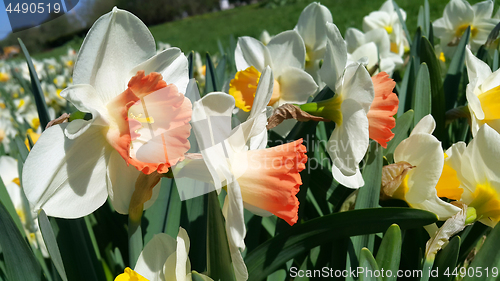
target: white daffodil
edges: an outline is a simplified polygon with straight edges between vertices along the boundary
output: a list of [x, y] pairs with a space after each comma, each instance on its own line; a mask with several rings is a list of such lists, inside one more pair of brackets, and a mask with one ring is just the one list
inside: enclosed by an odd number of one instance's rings
[[472, 124], [471, 128], [473, 136], [475, 136], [481, 125], [487, 124], [500, 133], [500, 71], [498, 70], [493, 73], [488, 65], [473, 55], [469, 48], [466, 49], [466, 62], [469, 84], [467, 85], [466, 94], [469, 110], [471, 114]]
[[486, 225], [493, 227], [500, 221], [500, 175], [499, 171], [500, 163], [500, 134], [489, 126], [487, 123], [480, 127], [472, 141], [467, 145], [462, 142], [455, 144], [446, 151], [445, 168], [437, 186], [438, 195], [462, 202], [475, 211], [476, 219]]
[[332, 161], [332, 175], [340, 183], [350, 188], [359, 188], [365, 184], [359, 169], [359, 164], [365, 155], [369, 144], [369, 123], [367, 114], [374, 98], [374, 88], [372, 80], [364, 65], [357, 63], [348, 63], [346, 45], [336, 25], [327, 22], [327, 43], [324, 61], [320, 73], [322, 79], [335, 94], [333, 98], [315, 103], [309, 103], [301, 106], [302, 109], [314, 115], [323, 117], [335, 122], [336, 126], [327, 143], [327, 150]]
[[470, 40], [469, 42], [472, 50], [477, 51], [480, 46], [485, 43], [489, 34], [499, 21], [499, 19], [491, 18], [493, 10], [494, 4], [491, 0], [479, 2], [471, 6], [466, 0], [451, 0], [446, 6], [442, 17], [433, 22], [434, 35], [441, 39], [441, 45], [446, 56], [451, 57], [457, 44], [469, 25], [471, 27]]
[[191, 266], [189, 258], [190, 242], [187, 232], [181, 226], [176, 240], [164, 233], [156, 234], [146, 245], [140, 255], [134, 270], [126, 268], [124, 272], [115, 278], [115, 281], [130, 281], [134, 280], [139, 281], [191, 281], [193, 274], [205, 281], [214, 280], [209, 277], [191, 270]]
[[263, 30], [260, 35], [259, 38], [260, 41], [265, 45], [267, 45], [270, 41], [272, 38], [272, 37], [267, 30]]
[[[381, 7], [378, 11], [371, 12], [369, 15], [364, 17], [363, 22], [363, 31], [366, 32], [377, 29], [384, 29], [388, 35], [390, 40], [390, 51], [401, 56], [405, 53], [405, 48], [409, 47], [406, 37], [397, 13], [393, 4], [391, 0], [387, 0]], [[399, 10], [402, 16], [403, 20], [406, 20], [406, 12], [400, 8]], [[347, 34], [346, 37], [347, 40]]]
[[47, 249], [38, 226], [38, 220], [36, 217], [36, 213], [30, 214], [31, 211], [24, 197], [19, 178], [17, 160], [9, 156], [0, 156], [0, 177], [4, 184], [11, 200], [23, 226], [23, 228], [30, 244], [40, 249], [44, 257], [49, 257]]
[[314, 2], [305, 7], [300, 16], [297, 24], [294, 29], [297, 31], [304, 41], [306, 50], [305, 67], [306, 72], [310, 74], [320, 86], [321, 89], [325, 84], [321, 82], [319, 74], [320, 62], [323, 58], [326, 47], [326, 22], [333, 22], [331, 13], [328, 8], [316, 2]]
[[243, 214], [243, 207], [261, 216], [268, 216], [274, 214], [292, 224], [297, 223], [298, 201], [295, 195], [302, 183], [299, 172], [305, 168], [304, 164], [307, 160], [306, 151], [301, 140], [267, 149], [255, 149], [266, 146], [260, 135], [266, 131], [266, 106], [273, 93], [273, 76], [270, 68], [266, 67], [263, 72], [257, 88], [256, 98], [247, 120], [235, 128], [231, 130], [231, 118], [235, 105], [235, 101], [233, 97], [224, 93], [211, 93], [194, 103], [192, 124], [199, 144], [202, 144], [201, 151], [205, 165], [205, 171], [198, 171], [197, 176], [208, 171], [214, 185], [218, 191], [225, 185], [228, 194], [224, 204], [223, 213], [226, 219], [226, 227], [233, 264], [237, 280], [247, 280], [248, 274], [240, 251], [245, 249], [244, 239], [246, 232]]
[[439, 198], [435, 187], [438, 183], [442, 173], [444, 165], [444, 159], [443, 152], [440, 141], [435, 138], [432, 134], [435, 128], [435, 121], [431, 115], [427, 115], [419, 121], [408, 138], [402, 141], [395, 150], [394, 155], [394, 163], [405, 162], [412, 166], [402, 181], [401, 185], [397, 189], [392, 196], [398, 199], [405, 200], [410, 207], [429, 211], [434, 213], [442, 220], [448, 219], [460, 211], [460, 208], [444, 201]]
[[270, 67], [273, 73], [274, 81], [274, 90], [269, 105], [275, 107], [287, 103], [296, 103], [301, 104], [306, 102], [309, 97], [315, 93], [318, 87], [313, 78], [302, 69], [304, 69], [306, 52], [303, 41], [297, 31], [291, 30], [280, 33], [275, 36], [266, 46], [256, 39], [249, 37], [240, 37], [235, 51], [235, 59], [238, 72], [230, 83], [229, 94], [235, 98], [237, 107], [246, 112], [251, 110], [258, 82], [260, 77], [266, 66]]
[[391, 43], [389, 37], [384, 29], [375, 29], [364, 33], [357, 29], [353, 28], [349, 28], [346, 33], [346, 40], [348, 56], [349, 60], [356, 61], [364, 57], [368, 57], [368, 63], [367, 68], [371, 69], [378, 64], [377, 72], [382, 71], [392, 75], [394, 70], [402, 66], [404, 62], [400, 54], [391, 51]]
[[[60, 94], [73, 104], [78, 110], [92, 114], [92, 120], [79, 119], [50, 127], [42, 135], [28, 156], [25, 164], [22, 182], [27, 196], [35, 211], [43, 208], [48, 215], [67, 218], [81, 217], [90, 214], [104, 203], [108, 196], [117, 212], [126, 214], [132, 209], [142, 214], [143, 202], [145, 208], [151, 205], [158, 194], [159, 188], [153, 188], [159, 180], [159, 173], [166, 173], [169, 167], [181, 159], [189, 147], [188, 137], [190, 128], [188, 123], [191, 115], [191, 103], [183, 96], [188, 82], [187, 59], [179, 49], [173, 47], [157, 55], [154, 39], [146, 26], [134, 14], [115, 8], [111, 12], [98, 19], [88, 33], [81, 48], [74, 67], [73, 84]], [[141, 197], [135, 193], [143, 193]]]

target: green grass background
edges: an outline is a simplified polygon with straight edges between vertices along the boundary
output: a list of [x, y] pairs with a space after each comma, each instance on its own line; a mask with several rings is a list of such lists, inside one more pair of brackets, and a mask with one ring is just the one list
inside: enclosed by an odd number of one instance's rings
[[[156, 41], [161, 41], [180, 48], [186, 53], [192, 50], [202, 53], [207, 51], [212, 54], [219, 53], [218, 42], [219, 39], [224, 47], [229, 46], [230, 36], [252, 36], [257, 38], [265, 28], [272, 36], [286, 30], [293, 29], [297, 22], [301, 11], [312, 1], [302, 0], [294, 0], [283, 6], [271, 9], [258, 4], [244, 6], [229, 10], [205, 14], [200, 16], [195, 16], [174, 22], [170, 22], [149, 27]], [[325, 0], [319, 2], [329, 8], [333, 16], [333, 21], [339, 28], [343, 35], [349, 26], [361, 29], [363, 18], [372, 11], [378, 10], [385, 0]], [[407, 12], [407, 25], [409, 30], [412, 34], [416, 29], [419, 7], [424, 5], [424, 0], [397, 0], [398, 5]], [[43, 53], [33, 54], [36, 59], [58, 56], [66, 52], [68, 46], [79, 49], [83, 38], [76, 38], [62, 46]], [[441, 17], [448, 0], [429, 0], [431, 17], [434, 20]], [[480, 2], [476, 0], [471, 0], [470, 4]]]

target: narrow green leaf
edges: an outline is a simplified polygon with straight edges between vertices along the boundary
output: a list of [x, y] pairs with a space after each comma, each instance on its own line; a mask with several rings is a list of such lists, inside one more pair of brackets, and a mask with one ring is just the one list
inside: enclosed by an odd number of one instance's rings
[[216, 91], [220, 91], [220, 85], [218, 84], [218, 80], [216, 71], [211, 58], [209, 54], [207, 52], [206, 54], [206, 66], [205, 91], [204, 95], [205, 94]]
[[402, 240], [401, 231], [398, 225], [394, 224], [389, 227], [389, 228], [385, 233], [378, 251], [376, 256], [376, 260], [379, 268], [387, 272], [389, 270], [394, 274], [390, 277], [386, 275], [387, 276], [382, 277], [383, 281], [394, 281], [397, 279], [397, 275], [395, 274], [399, 268], [400, 261], [401, 255], [401, 250]]
[[381, 277], [376, 277], [376, 272], [380, 272], [378, 265], [371, 252], [366, 248], [361, 249], [359, 266], [364, 272], [360, 273], [359, 278], [360, 281], [382, 281]]
[[193, 270], [204, 271], [206, 267], [206, 255], [205, 251], [207, 247], [206, 242], [207, 232], [206, 228], [207, 224], [207, 218], [208, 194], [199, 196], [186, 200], [182, 201], [182, 209], [180, 225], [190, 234], [191, 246], [194, 249], [198, 249], [197, 255], [192, 256], [190, 260]]
[[428, 37], [430, 42], [432, 43], [433, 42], [432, 29], [433, 29], [432, 27], [430, 15], [430, 9], [428, 0], [425, 0], [424, 3], [424, 27], [426, 31], [427, 37]]
[[371, 209], [356, 210], [332, 214], [311, 220], [299, 225], [296, 225], [270, 239], [262, 244], [253, 251], [247, 254], [245, 261], [249, 272], [249, 280], [262, 280], [269, 274], [273, 272], [286, 262], [292, 258], [319, 245], [332, 241], [338, 238], [382, 232], [394, 223], [398, 224], [403, 229], [420, 227], [437, 221], [436, 215], [426, 211], [406, 208], [377, 208]]
[[469, 226], [462, 232], [461, 237], [461, 244], [459, 258], [459, 262], [463, 262], [474, 248], [477, 244], [480, 239], [485, 235], [490, 228], [482, 223], [474, 223], [473, 225]]
[[145, 233], [144, 238], [144, 244], [146, 245], [152, 238], [155, 234], [162, 233], [165, 227], [165, 223], [167, 215], [168, 207], [170, 203], [171, 197], [171, 192], [174, 179], [162, 178], [161, 181], [161, 186], [159, 195], [154, 204], [146, 210], [145, 210], [142, 221], [142, 230], [143, 228]]
[[470, 27], [468, 27], [462, 36], [459, 43], [456, 48], [454, 55], [448, 68], [448, 71], [444, 81], [444, 90], [446, 98], [446, 110], [452, 109], [456, 106], [456, 102], [458, 98], [459, 94], [458, 94], [460, 82], [465, 66], [465, 62], [466, 46], [469, 40], [470, 34]]
[[[355, 209], [377, 208], [379, 205], [379, 199], [381, 182], [382, 168], [383, 164], [382, 159], [382, 154], [383, 150], [379, 144], [375, 142], [371, 142], [370, 149], [366, 161], [366, 165], [363, 170], [362, 175], [365, 182], [365, 185], [359, 189], [356, 200]], [[366, 234], [368, 235], [363, 235], [352, 237], [351, 238], [354, 253], [348, 253], [350, 260], [354, 260], [351, 254], [358, 255], [363, 248], [367, 248], [372, 252], [374, 249], [375, 234]], [[353, 264], [346, 265], [352, 267]]]
[[445, 100], [441, 72], [441, 66], [435, 54], [434, 48], [426, 37], [422, 37], [420, 45], [420, 54], [421, 62], [425, 62], [427, 64], [430, 78], [431, 96], [432, 100], [431, 105], [431, 111], [436, 123], [436, 129], [433, 134], [440, 140], [446, 143], [447, 139], [447, 135], [445, 129]]
[[50, 223], [44, 211], [41, 210], [38, 217], [38, 221], [41, 233], [42, 233], [43, 239], [47, 248], [47, 250], [53, 262], [55, 267], [63, 281], [68, 281], [66, 274], [57, 242], [53, 231]]
[[417, 19], [417, 24], [420, 28], [421, 27], [423, 35], [426, 36], [428, 36], [428, 31], [426, 28], [425, 22], [424, 7], [422, 6], [420, 6]]
[[433, 281], [450, 281], [455, 277], [452, 275], [445, 275], [446, 270], [448, 269], [448, 273], [453, 272], [454, 268], [457, 266], [457, 262], [460, 249], [460, 236], [455, 236], [442, 250], [438, 252], [435, 259], [433, 268], [433, 272], [437, 271], [437, 276], [429, 278]]
[[218, 77], [217, 85], [219, 85], [220, 89], [217, 90], [222, 90], [222, 88], [226, 79], [225, 80], [226, 70], [226, 66], [227, 56], [225, 53], [220, 60], [219, 60], [216, 68], [215, 69], [217, 79]]
[[129, 259], [129, 263], [130, 267], [134, 268], [139, 257], [143, 249], [144, 243], [143, 245], [142, 229], [141, 224], [142, 216], [138, 222], [131, 220], [129, 215], [128, 226], [128, 239]]
[[398, 95], [399, 101], [398, 112], [397, 116], [399, 117], [403, 115], [406, 111], [411, 109], [411, 105], [413, 94], [415, 78], [415, 68], [414, 66], [415, 62], [415, 58], [411, 57], [405, 71], [401, 85], [398, 89]]
[[207, 232], [207, 265], [208, 275], [215, 280], [229, 280], [227, 281], [235, 280], [233, 270], [231, 259], [226, 232], [224, 219], [220, 207], [216, 192], [214, 191], [208, 194], [208, 209]]
[[192, 79], [193, 77], [193, 65], [194, 57], [194, 53], [192, 50], [188, 55], [187, 59], [188, 61], [188, 67], [189, 79]]
[[425, 116], [431, 113], [431, 92], [430, 79], [428, 69], [426, 63], [422, 63], [418, 72], [416, 81], [414, 97], [413, 98], [413, 107], [415, 111], [414, 116], [414, 122], [413, 127]]
[[492, 72], [495, 72], [499, 67], [499, 62], [500, 56], [499, 58], [499, 53], [498, 49], [495, 49], [494, 52], [492, 68]]
[[30, 56], [24, 44], [20, 38], [18, 38], [19, 43], [22, 50], [26, 58], [30, 75], [31, 83], [32, 87], [32, 91], [37, 109], [42, 130], [44, 130], [47, 125], [50, 121], [50, 119], [47, 106], [45, 102], [44, 94], [34, 67]]
[[414, 112], [413, 110], [409, 110], [401, 116], [396, 119], [396, 125], [393, 131], [395, 135], [393, 139], [389, 141], [386, 149], [384, 149], [384, 154], [390, 162], [388, 163], [393, 163], [393, 155], [394, 151], [401, 141], [408, 137], [408, 132], [410, 127], [413, 123]]
[[[474, 269], [474, 274], [468, 274], [462, 281], [480, 281], [487, 280], [489, 281], [498, 280], [498, 270], [495, 277], [491, 270], [500, 268], [500, 251], [497, 250], [500, 248], [500, 224], [497, 224], [487, 237], [486, 240], [479, 250], [477, 254], [472, 262], [469, 267]], [[485, 271], [486, 267], [489, 270], [487, 275]], [[476, 272], [481, 271], [481, 276]]]
[[29, 152], [22, 137], [18, 135], [16, 135], [15, 139], [15, 143], [16, 143], [19, 155], [21, 158], [22, 163], [24, 163], [27, 157]]
[[41, 280], [41, 274], [42, 276], [41, 268], [26, 241], [20, 233], [16, 225], [9, 214], [4, 205], [0, 203], [0, 244], [4, 257], [6, 268], [6, 273], [9, 280], [37, 281]]
[[[393, 0], [393, 5], [398, 16], [400, 22], [402, 26], [406, 36], [409, 43], [410, 45], [411, 43], [409, 42], [412, 42], [410, 34], [408, 30], [404, 19], [402, 15], [399, 7], [395, 1]], [[410, 48], [412, 47], [411, 45]]]
[[167, 213], [164, 225], [164, 229], [163, 232], [173, 237], [177, 237], [178, 232], [180, 224], [181, 216], [180, 216], [182, 209], [182, 203], [174, 180], [170, 192], [170, 197], [169, 202], [167, 206]]

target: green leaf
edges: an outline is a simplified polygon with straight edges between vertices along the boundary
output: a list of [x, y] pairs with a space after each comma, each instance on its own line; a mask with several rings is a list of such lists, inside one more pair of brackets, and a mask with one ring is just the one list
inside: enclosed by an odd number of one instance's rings
[[[379, 205], [379, 200], [381, 181], [383, 161], [382, 160], [382, 153], [383, 151], [380, 145], [372, 141], [366, 162], [366, 166], [364, 167], [362, 175], [365, 182], [365, 185], [359, 189], [356, 200], [355, 209], [377, 208]], [[367, 248], [372, 252], [374, 249], [375, 234], [369, 234], [352, 237], [351, 239], [354, 252], [347, 253], [350, 257], [349, 261], [355, 259], [354, 255], [359, 255], [362, 248]], [[353, 267], [354, 264], [349, 263], [346, 267]]]
[[29, 152], [24, 141], [22, 137], [18, 135], [16, 135], [15, 140], [17, 146], [18, 152], [21, 158], [22, 162], [23, 163], [24, 163], [27, 157]]
[[159, 195], [154, 204], [146, 210], [145, 210], [142, 221], [142, 228], [145, 232], [144, 239], [144, 244], [146, 245], [152, 239], [155, 234], [162, 233], [165, 227], [165, 223], [167, 215], [168, 208], [171, 201], [171, 195], [174, 180], [167, 178], [161, 178], [161, 186]]
[[[500, 247], [500, 224], [497, 224], [487, 237], [486, 240], [479, 250], [477, 254], [472, 262], [469, 267], [475, 269], [474, 274], [468, 275], [462, 280], [467, 281], [498, 280], [498, 276], [494, 277], [491, 270], [494, 268], [500, 268], [500, 251], [498, 250]], [[480, 276], [476, 275], [479, 270], [483, 274]], [[486, 274], [485, 269], [488, 268], [488, 275]]]
[[420, 227], [437, 221], [436, 215], [427, 211], [405, 208], [376, 208], [370, 209], [356, 210], [331, 214], [308, 221], [302, 224], [296, 225], [270, 239], [262, 244], [250, 253], [248, 253], [245, 259], [249, 273], [249, 280], [262, 280], [269, 274], [273, 272], [286, 262], [292, 258], [319, 245], [332, 241], [338, 238], [382, 232], [394, 223], [398, 224], [403, 229]]
[[18, 38], [20, 46], [26, 58], [30, 74], [30, 78], [32, 87], [32, 91], [37, 109], [41, 127], [43, 131], [47, 125], [50, 121], [50, 119], [47, 106], [45, 102], [44, 94], [30, 56], [24, 44], [20, 38]]
[[431, 105], [431, 111], [436, 123], [436, 127], [434, 134], [440, 141], [447, 142], [447, 135], [445, 129], [445, 99], [441, 74], [441, 66], [437, 58], [433, 47], [427, 38], [423, 37], [422, 36], [420, 46], [420, 54], [421, 62], [427, 64], [429, 73], [432, 100]]
[[453, 269], [457, 266], [457, 262], [460, 249], [460, 236], [455, 236], [442, 250], [438, 252], [435, 259], [433, 269], [433, 273], [436, 269], [438, 273], [436, 277], [431, 277], [430, 280], [435, 281], [450, 281], [455, 277], [452, 275], [445, 275], [445, 271], [448, 269], [449, 271]]
[[225, 53], [220, 60], [219, 60], [216, 68], [215, 69], [217, 79], [218, 77], [217, 85], [219, 85], [220, 89], [217, 90], [222, 90], [222, 88], [226, 79], [225, 80], [226, 68], [227, 55]]
[[402, 240], [401, 231], [398, 225], [394, 224], [389, 227], [389, 228], [385, 233], [378, 251], [376, 256], [376, 260], [379, 268], [385, 271], [389, 270], [394, 273], [391, 277], [386, 276], [382, 279], [385, 281], [393, 281], [397, 279], [397, 275], [395, 274], [399, 268], [399, 266], [401, 255], [401, 250]]
[[188, 56], [187, 58], [188, 62], [188, 67], [189, 79], [192, 79], [193, 77], [193, 67], [194, 53], [195, 52], [191, 51]]
[[182, 208], [182, 203], [174, 180], [172, 186], [170, 192], [169, 202], [165, 220], [163, 232], [173, 237], [177, 237], [178, 232], [180, 224], [181, 216], [180, 216]]
[[405, 71], [401, 85], [398, 89], [398, 97], [399, 101], [398, 112], [397, 116], [399, 117], [403, 115], [405, 112], [411, 108], [415, 78], [415, 69], [414, 65], [416, 60], [412, 57], [410, 59]]
[[459, 262], [463, 262], [474, 248], [478, 242], [489, 229], [491, 228], [481, 223], [474, 223], [473, 225], [469, 226], [462, 232], [461, 237], [461, 244], [459, 258]]
[[426, 31], [427, 37], [428, 37], [430, 42], [433, 43], [433, 30], [431, 22], [430, 13], [430, 8], [428, 0], [425, 0], [424, 3], [424, 28]]
[[470, 27], [468, 27], [462, 36], [459, 43], [456, 48], [454, 55], [448, 68], [448, 71], [444, 81], [444, 90], [446, 98], [446, 110], [452, 109], [456, 106], [456, 102], [458, 98], [459, 94], [458, 94], [460, 82], [465, 66], [465, 62], [466, 46], [469, 40], [470, 34]]
[[417, 18], [417, 24], [422, 30], [422, 32], [424, 36], [428, 36], [428, 31], [426, 28], [425, 22], [424, 7], [422, 6], [420, 6]]
[[[398, 18], [402, 26], [406, 36], [409, 43], [410, 45], [411, 43], [409, 42], [412, 42], [411, 37], [406, 25], [405, 20], [404, 20], [399, 7], [395, 1], [393, 0], [392, 2], [396, 12], [398, 16]], [[411, 45], [410, 48], [412, 47]]]
[[207, 52], [206, 54], [206, 67], [205, 90], [204, 94], [208, 94], [208, 93], [221, 90], [220, 87], [222, 85], [219, 85], [216, 71], [211, 58], [209, 54]]
[[215, 280], [226, 280], [230, 281], [235, 279], [233, 271], [233, 267], [231, 261], [231, 255], [229, 249], [224, 220], [216, 192], [215, 191], [208, 193], [208, 209], [207, 232], [207, 270], [210, 277]]
[[41, 233], [42, 233], [43, 239], [47, 248], [47, 250], [53, 262], [55, 267], [63, 281], [68, 281], [66, 274], [57, 242], [53, 231], [50, 223], [44, 211], [41, 210], [38, 217], [38, 221]]
[[360, 281], [382, 281], [381, 277], [376, 277], [374, 273], [377, 272], [381, 273], [380, 272], [378, 265], [371, 252], [366, 248], [361, 249], [359, 267], [366, 272], [360, 273], [359, 278]]
[[425, 116], [431, 113], [431, 92], [430, 79], [428, 69], [426, 63], [422, 63], [418, 72], [416, 81], [414, 97], [413, 98], [413, 107], [415, 111], [414, 116], [414, 121], [413, 126], [416, 126], [421, 119]]
[[206, 239], [207, 235], [206, 231], [207, 221], [207, 216], [208, 196], [206, 193], [205, 195], [199, 196], [186, 200], [182, 201], [182, 209], [180, 225], [190, 234], [191, 246], [193, 249], [197, 249], [197, 255], [192, 256], [190, 260], [191, 264], [193, 270], [202, 271], [206, 269]]
[[26, 241], [20, 233], [16, 225], [9, 214], [4, 205], [0, 203], [0, 244], [5, 262], [7, 276], [9, 280], [37, 281], [41, 280], [42, 273], [41, 268]]
[[384, 149], [384, 154], [391, 164], [393, 161], [393, 154], [395, 150], [399, 143], [408, 137], [408, 132], [410, 127], [413, 122], [414, 112], [413, 110], [409, 110], [401, 116], [396, 119], [396, 125], [393, 131], [395, 135], [393, 139], [389, 141], [386, 149]]

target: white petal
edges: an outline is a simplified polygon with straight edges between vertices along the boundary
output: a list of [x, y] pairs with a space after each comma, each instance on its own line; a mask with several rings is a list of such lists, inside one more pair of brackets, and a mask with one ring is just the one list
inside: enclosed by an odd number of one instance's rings
[[270, 53], [266, 46], [263, 45], [263, 43], [256, 39], [251, 37], [244, 36], [238, 38], [238, 42], [235, 51], [235, 59], [236, 67], [238, 71], [244, 70], [253, 65], [259, 72], [262, 72], [267, 65], [272, 66], [272, 62]]
[[0, 175], [1, 179], [5, 185], [9, 184], [9, 183], [13, 182], [13, 180], [19, 177], [17, 160], [15, 158], [8, 156], [0, 156]]
[[311, 51], [321, 49], [326, 47], [326, 22], [333, 22], [331, 12], [324, 6], [319, 3], [314, 2], [305, 7], [300, 16], [296, 27], [295, 28], [303, 39], [305, 44]]
[[412, 131], [410, 135], [419, 134], [432, 134], [435, 129], [436, 125], [435, 121], [432, 115], [428, 114], [429, 115], [424, 116], [417, 124]]
[[[360, 104], [366, 113], [368, 112], [374, 98], [374, 87], [370, 75], [364, 66], [360, 64], [355, 63], [350, 65], [346, 68], [344, 76], [342, 86], [335, 90], [340, 94], [341, 94], [344, 101], [349, 100], [355, 101]], [[345, 109], [342, 109], [343, 114]]]
[[141, 275], [151, 281], [164, 281], [163, 275], [163, 271], [164, 265], [170, 255], [174, 254], [176, 250], [176, 240], [164, 233], [160, 233], [153, 236], [153, 237], [146, 245], [140, 255], [135, 266], [134, 270]]
[[177, 238], [176, 263], [176, 271], [175, 269], [177, 280], [184, 280], [188, 272], [190, 272], [190, 268], [187, 267], [189, 263], [189, 259], [188, 255], [190, 247], [190, 242], [189, 237], [186, 230], [180, 227], [179, 232]]
[[410, 204], [420, 204], [427, 200], [433, 200], [437, 195], [435, 187], [438, 182], [442, 172], [444, 163], [444, 157], [440, 142], [433, 136], [429, 134], [420, 133], [414, 134], [399, 144], [394, 153], [394, 159], [395, 163], [405, 161], [416, 167], [410, 170], [407, 175], [408, 179], [408, 191], [405, 197], [406, 201]]
[[373, 68], [376, 64], [380, 64], [379, 61], [379, 55], [377, 45], [373, 42], [369, 42], [367, 43], [362, 45], [358, 48], [349, 56], [349, 60], [354, 61], [358, 61], [362, 59], [362, 58], [366, 58], [368, 59], [368, 63], [366, 67], [369, 69]]
[[337, 81], [342, 75], [347, 62], [347, 54], [346, 45], [336, 25], [332, 23], [326, 23], [327, 31], [327, 44], [326, 48], [324, 61], [322, 66], [320, 70], [320, 74], [321, 78], [331, 90], [335, 89]]
[[335, 180], [341, 184], [349, 188], [356, 189], [361, 187], [365, 185], [365, 183], [361, 173], [358, 167], [355, 174], [350, 176], [347, 176], [342, 173], [335, 165], [332, 165], [332, 174]]
[[[128, 214], [129, 206], [132, 195], [135, 189], [135, 184], [140, 172], [132, 165], [127, 166], [125, 161], [114, 149], [110, 157], [107, 169], [108, 185], [108, 191], [111, 203], [116, 211], [121, 214]], [[144, 204], [144, 209], [148, 208], [153, 204], [157, 197], [160, 189], [161, 183], [158, 183], [153, 190], [152, 198]]]
[[369, 143], [368, 119], [364, 110], [361, 105], [352, 99], [343, 101], [341, 110], [342, 110], [343, 119], [342, 124], [334, 129], [327, 144], [327, 151], [332, 161], [332, 165], [336, 166], [341, 171], [344, 176], [354, 176], [359, 169], [358, 166], [366, 153]]
[[349, 53], [353, 53], [357, 48], [366, 43], [365, 36], [363, 32], [355, 28], [348, 28], [345, 35], [345, 40], [347, 47], [347, 52]]
[[24, 165], [22, 182], [27, 197], [32, 205], [33, 211], [38, 211], [42, 207], [49, 216], [68, 218], [75, 218], [82, 217], [91, 213], [104, 204], [108, 195], [107, 189], [106, 166], [112, 149], [107, 142], [103, 134], [101, 126], [92, 126], [77, 139], [71, 140], [65, 137], [63, 132], [68, 123], [52, 126], [43, 133], [29, 154]]
[[485, 79], [492, 74], [490, 67], [484, 62], [472, 54], [469, 47], [466, 47], [466, 60], [465, 62], [467, 67], [467, 71], [469, 79], [469, 81], [472, 81], [473, 79], [477, 79], [477, 85], [478, 85], [482, 84]]
[[419, 203], [409, 204], [412, 208], [415, 208], [429, 211], [434, 213], [438, 216], [439, 220], [445, 220], [451, 217], [461, 210], [457, 207], [440, 199], [437, 195], [437, 192], [434, 188], [434, 191], [430, 197], [424, 201]]
[[256, 91], [255, 98], [253, 102], [251, 110], [248, 119], [252, 118], [265, 111], [268, 104], [272, 96], [274, 87], [274, 77], [271, 69], [267, 65], [259, 78], [259, 82]]
[[230, 245], [230, 250], [232, 262], [236, 280], [239, 281], [244, 281], [248, 280], [248, 273], [246, 265], [238, 248]]
[[292, 67], [288, 67], [283, 70], [282, 75], [278, 77], [278, 81], [280, 85], [280, 98], [278, 106], [286, 103], [290, 103], [303, 104], [307, 102], [308, 98], [314, 94], [317, 91], [318, 87], [312, 76], [303, 70], [298, 68]]
[[89, 31], [83, 43], [76, 61], [74, 70], [73, 79], [74, 84], [91, 84], [97, 91], [102, 100], [106, 103], [114, 97], [124, 91], [130, 78], [129, 71], [138, 64], [147, 60], [156, 53], [154, 40], [147, 26], [138, 18], [134, 15], [126, 11], [114, 8], [110, 13], [106, 14], [97, 20]]
[[487, 18], [487, 19], [491, 18], [493, 11], [494, 5], [493, 1], [483, 1], [473, 5], [472, 8], [474, 12], [474, 15], [475, 19], [482, 18]]
[[295, 67], [300, 69], [304, 69], [305, 61], [305, 56], [306, 52], [304, 43], [297, 31], [293, 30], [288, 30], [290, 31], [285, 31], [275, 36], [269, 43], [267, 47], [271, 56], [273, 65], [272, 66], [273, 72], [276, 77], [280, 76], [285, 69], [289, 67]]
[[228, 181], [227, 190], [228, 194], [226, 199], [228, 200], [227, 212], [226, 221], [226, 230], [228, 237], [229, 247], [236, 247], [243, 251], [245, 249], [245, 245], [244, 238], [246, 234], [246, 230], [243, 211], [244, 207], [239, 184], [234, 177]]
[[443, 17], [447, 18], [454, 27], [458, 27], [460, 24], [467, 23], [472, 23], [474, 19], [474, 12], [471, 6], [467, 1], [461, 0], [451, 0], [446, 6], [444, 12]]
[[129, 77], [133, 77], [140, 70], [145, 70], [146, 75], [152, 72], [158, 72], [163, 76], [163, 80], [168, 84], [175, 84], [177, 87], [180, 93], [186, 94], [186, 89], [189, 81], [188, 64], [186, 56], [177, 48], [169, 48], [154, 56], [133, 68], [129, 73]]

